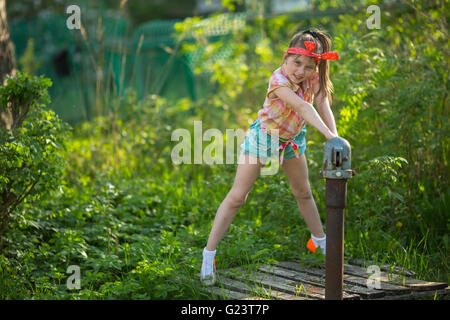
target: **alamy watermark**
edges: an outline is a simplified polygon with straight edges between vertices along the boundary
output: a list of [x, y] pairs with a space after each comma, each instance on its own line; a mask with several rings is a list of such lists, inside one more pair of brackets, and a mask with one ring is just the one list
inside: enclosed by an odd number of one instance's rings
[[[211, 128], [203, 132], [202, 121], [194, 121], [194, 132], [192, 137], [189, 130], [182, 128], [174, 130], [171, 135], [171, 141], [179, 141], [172, 149], [171, 154], [172, 162], [177, 165], [184, 164], [235, 164], [237, 159], [237, 164], [242, 164], [243, 160], [240, 156], [245, 138], [246, 134], [244, 130], [240, 129], [226, 129], [225, 138], [226, 136], [225, 156], [224, 153], [224, 135], [218, 128]], [[268, 142], [268, 136], [260, 130], [258, 134], [250, 134], [249, 137], [248, 151], [253, 155], [258, 154], [260, 160], [264, 165], [261, 170], [261, 175], [272, 175], [277, 173], [279, 169], [279, 142], [277, 134], [279, 130], [274, 130]], [[235, 156], [235, 140], [239, 146], [238, 159]], [[250, 157], [248, 163], [253, 164], [257, 163], [256, 157]], [[204, 149], [203, 142], [210, 142]]]
[[367, 9], [367, 14], [371, 14], [371, 16], [367, 18], [366, 23], [367, 28], [370, 29], [381, 29], [381, 20], [380, 7], [376, 5], [370, 5]]
[[66, 23], [66, 25], [69, 30], [78, 29], [78, 31], [81, 27], [81, 21], [80, 23], [81, 14], [81, 10], [79, 6], [77, 5], [71, 5], [66, 8], [66, 13], [71, 15], [67, 18]]
[[367, 272], [369, 276], [366, 282], [367, 288], [372, 289], [381, 289], [381, 272], [379, 266], [375, 265], [371, 265], [367, 268]]
[[81, 287], [81, 276], [80, 267], [77, 265], [69, 265], [67, 269], [66, 274], [71, 274], [68, 278], [66, 282], [67, 289], [71, 290], [76, 289], [80, 289]]

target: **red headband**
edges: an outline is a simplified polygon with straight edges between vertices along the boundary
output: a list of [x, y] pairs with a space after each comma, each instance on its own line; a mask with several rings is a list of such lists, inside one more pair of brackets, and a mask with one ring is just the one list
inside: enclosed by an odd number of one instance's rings
[[309, 56], [315, 58], [317, 64], [318, 63], [320, 59], [327, 60], [339, 60], [339, 56], [337, 52], [327, 52], [320, 54], [315, 53], [313, 52], [316, 45], [316, 43], [311, 41], [304, 41], [304, 43], [306, 47], [306, 49], [302, 48], [294, 47], [289, 48], [285, 53], [285, 57], [287, 55], [286, 54], [290, 53]]

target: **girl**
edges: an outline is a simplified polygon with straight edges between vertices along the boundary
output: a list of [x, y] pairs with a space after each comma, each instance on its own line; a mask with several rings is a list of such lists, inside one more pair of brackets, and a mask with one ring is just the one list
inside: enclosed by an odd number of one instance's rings
[[[251, 189], [270, 153], [266, 148], [270, 143], [272, 134], [279, 139], [280, 162], [289, 181], [300, 211], [311, 232], [311, 237], [306, 247], [313, 252], [319, 247], [325, 255], [326, 238], [315, 202], [312, 195], [308, 179], [308, 169], [304, 153], [306, 148], [306, 122], [321, 132], [327, 140], [338, 136], [335, 122], [330, 106], [333, 87], [329, 77], [329, 59], [339, 60], [337, 52], [328, 52], [331, 48], [331, 40], [321, 31], [305, 31], [295, 35], [283, 57], [282, 64], [271, 76], [263, 108], [259, 110], [257, 119], [252, 124], [241, 147], [242, 149], [233, 186], [219, 207], [204, 251], [200, 277], [205, 286], [215, 284], [215, 258], [216, 248], [228, 229], [239, 208], [244, 204]], [[318, 114], [312, 104], [315, 95]]]

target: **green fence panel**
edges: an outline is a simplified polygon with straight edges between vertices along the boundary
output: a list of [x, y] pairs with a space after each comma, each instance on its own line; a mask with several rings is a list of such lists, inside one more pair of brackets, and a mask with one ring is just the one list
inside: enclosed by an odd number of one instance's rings
[[[205, 91], [208, 75], [194, 74], [193, 70], [201, 63], [202, 47], [184, 56], [181, 52], [181, 42], [175, 38], [175, 24], [183, 20], [154, 20], [140, 25], [131, 33], [129, 29], [130, 22], [122, 17], [100, 12], [98, 15], [93, 14], [84, 25], [88, 40], [83, 38], [80, 30], [69, 30], [66, 25], [67, 16], [50, 15], [40, 16], [27, 21], [15, 21], [10, 24], [11, 36], [16, 48], [17, 60], [24, 54], [29, 38], [35, 39], [34, 50], [36, 61], [42, 61], [36, 73], [45, 75], [53, 80], [53, 85], [50, 91], [52, 99], [51, 107], [58, 113], [63, 120], [74, 123], [90, 119], [94, 116], [105, 112], [105, 104], [109, 109], [113, 97], [120, 97], [126, 88], [134, 88], [141, 98], [149, 94], [157, 94], [175, 100], [186, 96], [195, 101]], [[204, 19], [195, 25], [194, 30], [201, 30], [211, 41], [216, 41], [225, 37], [229, 37], [236, 28], [244, 28], [247, 15], [240, 13], [233, 13]], [[226, 47], [213, 59], [221, 59], [231, 53]], [[194, 41], [193, 35], [187, 34], [183, 41]], [[61, 74], [61, 68], [70, 70]]]

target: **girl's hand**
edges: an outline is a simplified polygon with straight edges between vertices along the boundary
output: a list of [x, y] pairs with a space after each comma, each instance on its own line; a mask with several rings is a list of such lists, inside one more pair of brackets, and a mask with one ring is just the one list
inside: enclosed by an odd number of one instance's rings
[[329, 140], [333, 138], [337, 137], [337, 135], [330, 131], [329, 132], [326, 136], [326, 139]]

